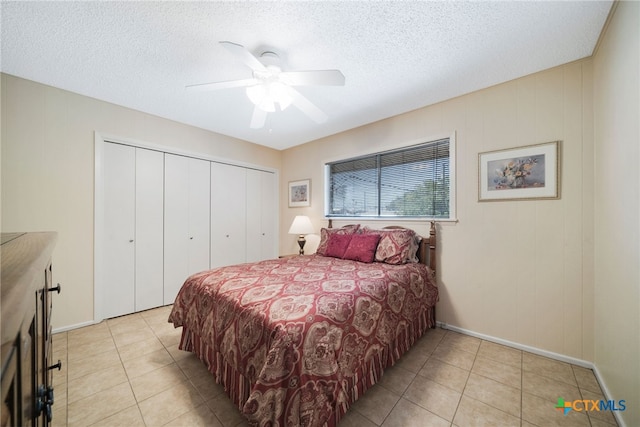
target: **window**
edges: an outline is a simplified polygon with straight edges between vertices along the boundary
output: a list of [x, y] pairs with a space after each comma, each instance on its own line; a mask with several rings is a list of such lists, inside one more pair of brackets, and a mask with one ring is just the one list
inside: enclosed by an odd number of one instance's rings
[[451, 137], [438, 140], [361, 157], [326, 163], [327, 217], [392, 217], [449, 219], [454, 217], [453, 204], [452, 154], [454, 144], [450, 144]]

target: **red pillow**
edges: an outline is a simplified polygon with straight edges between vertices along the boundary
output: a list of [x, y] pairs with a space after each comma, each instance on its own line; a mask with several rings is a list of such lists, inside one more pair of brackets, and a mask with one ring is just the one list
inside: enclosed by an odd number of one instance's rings
[[325, 252], [325, 256], [339, 258], [343, 258], [344, 254], [348, 247], [353, 235], [343, 234], [330, 234], [328, 240], [327, 248]]
[[373, 262], [375, 257], [376, 251], [380, 238], [380, 236], [376, 234], [353, 234], [342, 259], [346, 259], [369, 263]]

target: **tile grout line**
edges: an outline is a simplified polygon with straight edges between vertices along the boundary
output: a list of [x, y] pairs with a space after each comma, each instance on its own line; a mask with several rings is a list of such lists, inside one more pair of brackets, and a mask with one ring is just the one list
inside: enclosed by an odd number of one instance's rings
[[455, 410], [451, 421], [451, 424], [453, 427], [455, 418], [460, 407], [461, 402], [468, 384], [472, 371], [477, 359], [479, 350], [483, 340], [480, 340], [480, 343], [474, 355], [473, 363], [472, 363], [467, 377], [465, 381], [464, 387], [462, 389], [458, 403]]
[[[115, 347], [118, 354], [118, 358], [120, 361], [123, 370], [127, 379], [127, 382], [135, 401], [135, 405], [137, 408], [141, 418], [144, 425], [147, 426], [147, 422], [145, 420], [137, 398], [134, 390], [131, 383], [131, 379], [127, 370], [124, 364], [121, 354], [120, 349], [117, 344], [112, 330], [107, 318], [105, 321], [108, 328]], [[112, 416], [122, 412], [130, 407], [123, 409], [117, 413], [110, 415]], [[103, 421], [103, 420], [109, 417], [107, 417], [102, 420], [98, 420], [97, 422]]]
[[[175, 358], [171, 353], [165, 344], [146, 318], [142, 316], [144, 321], [145, 321], [155, 336], [162, 345], [165, 350], [169, 354], [173, 361], [183, 374], [188, 382], [194, 389], [202, 399], [202, 403], [212, 414], [219, 423], [224, 426], [223, 422], [207, 404], [207, 400], [203, 394], [196, 386], [193, 382], [192, 378], [188, 377], [186, 373]], [[177, 416], [174, 420], [170, 420], [169, 422], [173, 421], [181, 416]]]

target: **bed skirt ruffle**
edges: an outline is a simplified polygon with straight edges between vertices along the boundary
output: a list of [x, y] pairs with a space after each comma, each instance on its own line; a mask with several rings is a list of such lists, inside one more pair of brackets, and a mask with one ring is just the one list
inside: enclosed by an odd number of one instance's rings
[[[352, 377], [342, 381], [343, 395], [347, 397], [346, 401], [337, 402], [333, 416], [326, 422], [325, 427], [335, 427], [353, 403], [361, 397], [365, 392], [379, 381], [383, 374], [384, 370], [394, 365], [426, 332], [430, 328], [435, 328], [435, 307], [427, 307], [423, 314], [416, 319], [412, 325], [406, 325], [398, 330], [396, 340], [379, 352], [373, 354], [364, 366]], [[231, 365], [226, 362], [222, 354], [211, 347], [195, 333], [183, 326], [179, 349], [193, 353], [203, 362], [218, 384], [222, 385], [227, 395], [242, 413], [245, 404], [249, 399], [253, 386], [251, 382]]]

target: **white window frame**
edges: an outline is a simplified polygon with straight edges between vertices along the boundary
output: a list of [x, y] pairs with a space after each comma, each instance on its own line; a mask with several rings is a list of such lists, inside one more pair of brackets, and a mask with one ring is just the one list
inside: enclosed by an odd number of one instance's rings
[[[360, 153], [356, 155], [337, 158], [325, 161], [323, 166], [324, 172], [324, 214], [325, 218], [335, 220], [352, 220], [360, 218], [367, 221], [388, 221], [396, 219], [403, 221], [427, 221], [434, 220], [440, 222], [457, 222], [456, 195], [457, 184], [456, 177], [457, 152], [456, 151], [456, 133], [452, 132], [451, 134], [447, 134], [422, 138], [405, 143], [401, 145], [364, 153]], [[365, 157], [397, 150], [401, 150], [416, 145], [440, 141], [438, 140], [449, 139], [449, 218], [415, 217], [386, 215], [382, 216], [343, 216], [333, 215], [329, 212], [330, 208], [330, 164], [352, 158]]]

